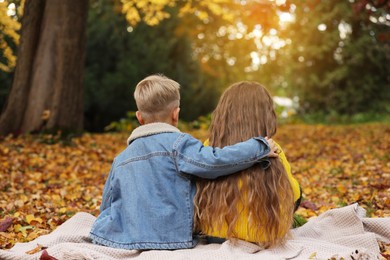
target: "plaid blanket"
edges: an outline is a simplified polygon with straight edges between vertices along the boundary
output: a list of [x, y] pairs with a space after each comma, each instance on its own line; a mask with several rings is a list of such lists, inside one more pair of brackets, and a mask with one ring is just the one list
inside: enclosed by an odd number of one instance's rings
[[[27, 259], [64, 259], [68, 260], [77, 259], [133, 259], [137, 260], [148, 259], [222, 259], [226, 260], [247, 259], [351, 259], [382, 259], [379, 249], [378, 242], [390, 243], [390, 218], [366, 218], [364, 209], [355, 204], [327, 211], [317, 217], [311, 219], [304, 225], [291, 231], [291, 235], [284, 244], [274, 248], [264, 249], [254, 244], [243, 241], [227, 241], [222, 244], [207, 244], [201, 243], [192, 249], [174, 250], [155, 250], [143, 251], [116, 249], [93, 244], [88, 237], [89, 231], [96, 217], [86, 213], [78, 213], [60, 226], [50, 234], [39, 237], [33, 241], [26, 243], [18, 243], [9, 250], [0, 250], [0, 259]], [[33, 254], [25, 253], [36, 248], [38, 244], [48, 248]]]

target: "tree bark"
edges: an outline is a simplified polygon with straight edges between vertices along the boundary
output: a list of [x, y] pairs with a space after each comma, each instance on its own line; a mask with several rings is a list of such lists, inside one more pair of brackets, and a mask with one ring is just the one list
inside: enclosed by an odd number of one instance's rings
[[16, 133], [20, 133], [25, 111], [27, 105], [26, 101], [28, 97], [31, 87], [31, 79], [33, 64], [39, 39], [41, 23], [44, 9], [45, 0], [27, 0], [24, 9], [24, 15], [22, 18], [22, 25], [20, 41], [18, 48], [18, 58], [12, 86], [0, 118], [0, 134]]
[[[40, 0], [40, 23], [35, 23], [34, 34], [36, 42], [32, 57], [27, 67], [20, 68], [25, 55], [22, 44], [26, 45], [28, 49], [32, 48], [31, 35], [23, 34], [25, 24], [22, 20], [21, 44], [19, 49], [15, 77], [5, 110], [1, 118], [0, 133], [5, 134], [19, 131], [23, 133], [48, 129], [59, 129], [74, 131], [81, 131], [83, 126], [83, 80], [86, 34], [86, 25], [88, 6], [88, 0]], [[26, 16], [30, 13], [38, 15], [37, 10], [29, 10], [36, 0], [26, 0]], [[10, 118], [10, 111], [17, 111], [21, 118], [16, 123], [2, 118]], [[16, 83], [21, 81], [28, 85], [19, 91]], [[23, 81], [22, 74], [28, 72], [28, 81]], [[7, 110], [8, 106], [14, 109]], [[47, 117], [42, 117], [45, 112]], [[18, 100], [17, 104], [12, 100]], [[18, 76], [17, 71], [21, 71]]]

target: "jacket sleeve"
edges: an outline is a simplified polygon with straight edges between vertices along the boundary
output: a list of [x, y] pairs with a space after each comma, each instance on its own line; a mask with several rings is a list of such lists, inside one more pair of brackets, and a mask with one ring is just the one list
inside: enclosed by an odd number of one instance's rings
[[213, 179], [222, 176], [231, 174], [250, 167], [256, 163], [262, 161], [269, 154], [270, 150], [268, 143], [264, 138], [258, 137], [252, 138], [244, 142], [222, 148], [205, 147], [200, 141], [188, 135], [181, 135], [174, 146], [174, 154], [176, 154], [176, 164], [179, 172], [185, 173], [208, 179]]

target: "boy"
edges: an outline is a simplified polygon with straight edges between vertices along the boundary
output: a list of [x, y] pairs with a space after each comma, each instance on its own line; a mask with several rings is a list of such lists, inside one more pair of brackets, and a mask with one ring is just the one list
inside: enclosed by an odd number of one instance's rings
[[267, 156], [277, 157], [276, 150], [272, 140], [259, 137], [221, 149], [203, 146], [201, 142], [189, 135], [182, 133], [176, 128], [179, 118], [180, 87], [178, 83], [166, 77], [159, 75], [151, 75], [137, 84], [134, 96], [138, 109], [136, 116], [141, 126], [134, 130], [127, 141], [129, 146], [115, 158], [109, 175], [104, 187], [102, 202], [99, 215], [91, 229], [90, 236], [95, 243], [112, 247], [127, 249], [170, 249], [191, 248], [196, 245], [197, 240], [193, 235], [193, 200], [195, 192], [195, 185], [191, 180], [191, 175], [211, 179], [230, 174], [249, 167]]

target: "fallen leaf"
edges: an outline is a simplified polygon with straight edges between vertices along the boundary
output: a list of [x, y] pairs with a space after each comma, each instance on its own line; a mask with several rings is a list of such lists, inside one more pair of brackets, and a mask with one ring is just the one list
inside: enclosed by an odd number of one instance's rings
[[46, 250], [43, 250], [41, 257], [38, 259], [43, 260], [58, 260], [58, 259], [54, 257], [49, 255]]
[[5, 219], [0, 221], [0, 232], [4, 232], [5, 231], [12, 225], [13, 219], [9, 217], [5, 218]]
[[26, 221], [29, 225], [30, 224], [35, 221], [41, 223], [44, 221], [39, 217], [36, 218], [35, 216], [30, 214], [31, 215], [27, 215], [26, 217]]
[[342, 183], [340, 183], [337, 185], [337, 189], [341, 194], [345, 194], [347, 191], [347, 187], [344, 187], [346, 186]]
[[312, 189], [310, 187], [307, 187], [303, 188], [303, 193], [307, 195], [311, 194], [312, 193]]
[[38, 237], [40, 235], [36, 232], [32, 232], [28, 234], [27, 238], [28, 240], [32, 240]]
[[300, 206], [306, 208], [306, 209], [317, 210], [317, 207], [313, 202], [305, 200], [306, 201], [301, 202]]
[[27, 230], [32, 229], [34, 228], [31, 226], [22, 226], [19, 224], [15, 225], [14, 228], [15, 232], [19, 232], [22, 233], [22, 234], [25, 238], [27, 235]]
[[7, 238], [7, 239], [11, 239], [13, 237], [12, 234], [3, 232], [0, 232], [0, 236]]
[[46, 247], [45, 247], [39, 244], [37, 244], [37, 247], [33, 249], [26, 252], [24, 253], [29, 254], [34, 254], [42, 250], [48, 248]]

